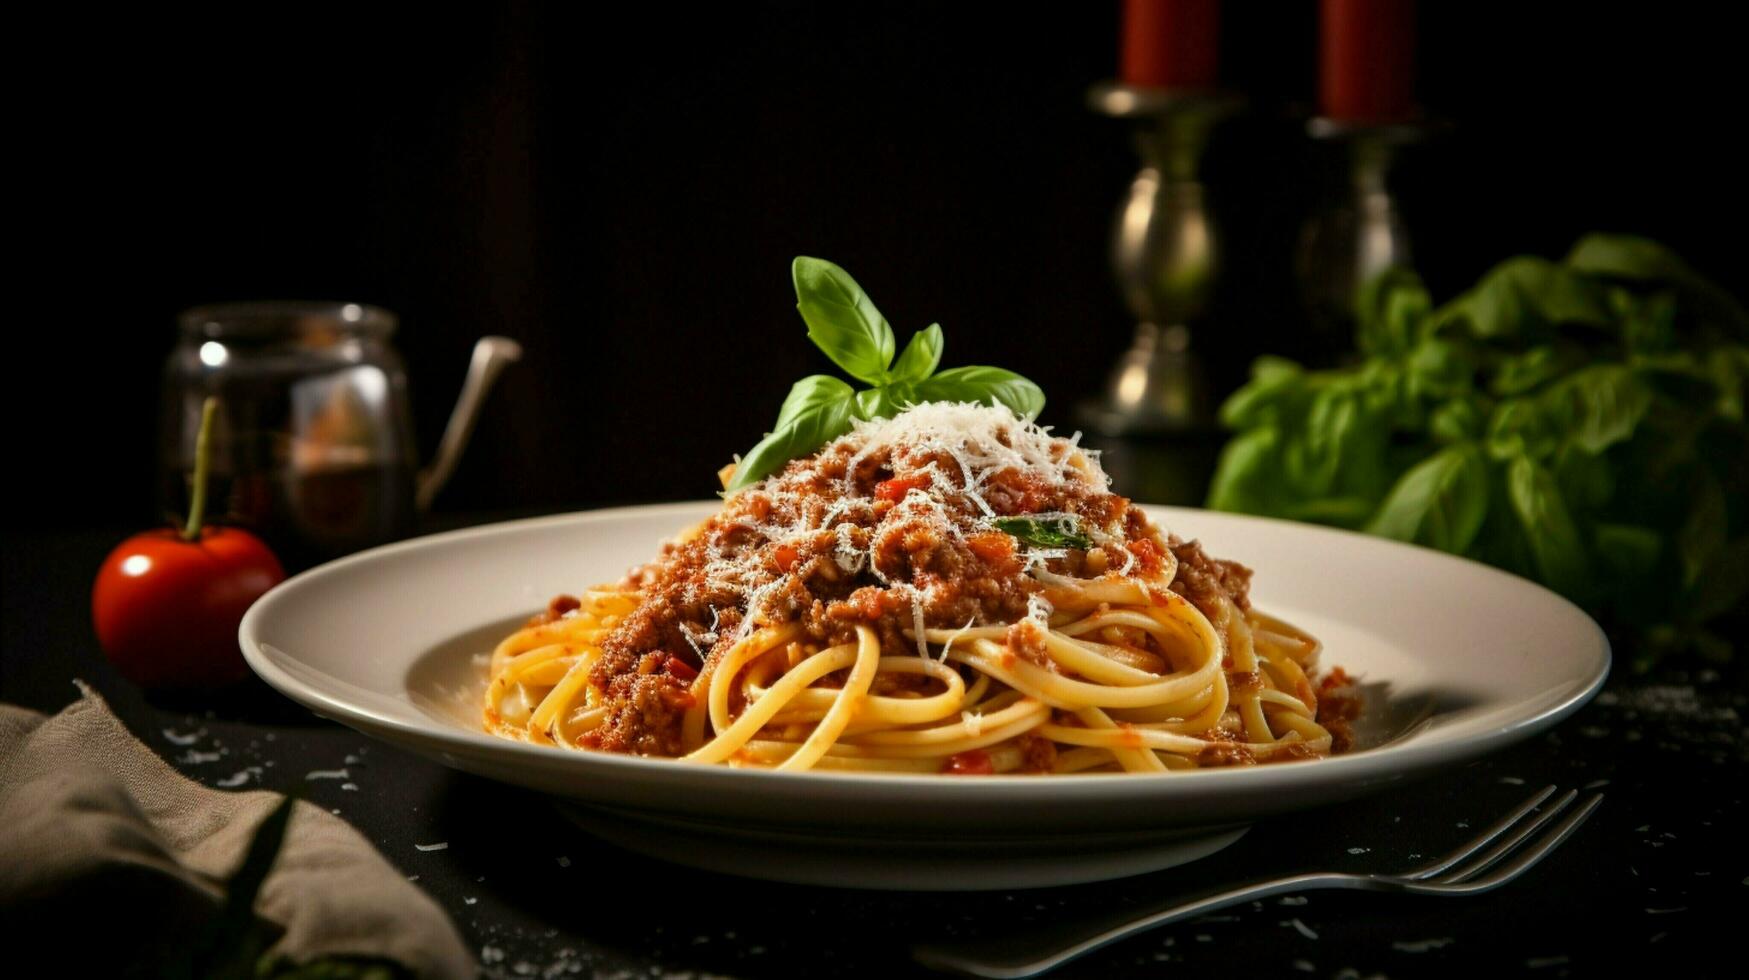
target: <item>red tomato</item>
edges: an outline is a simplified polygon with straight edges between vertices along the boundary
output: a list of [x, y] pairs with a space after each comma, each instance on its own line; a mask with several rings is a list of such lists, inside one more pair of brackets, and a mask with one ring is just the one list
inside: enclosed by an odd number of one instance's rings
[[282, 566], [265, 544], [249, 532], [233, 527], [203, 526], [198, 541], [184, 541], [178, 530], [166, 529], [135, 534], [113, 550], [103, 564], [92, 588], [93, 623], [105, 654], [122, 675], [143, 688], [163, 690], [211, 690], [239, 681], [249, 674], [238, 641], [238, 627], [243, 614], [258, 597], [286, 578]]

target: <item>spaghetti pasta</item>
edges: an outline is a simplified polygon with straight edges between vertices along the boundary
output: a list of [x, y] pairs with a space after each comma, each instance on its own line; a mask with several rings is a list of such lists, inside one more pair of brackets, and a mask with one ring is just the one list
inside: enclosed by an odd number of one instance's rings
[[1110, 492], [1096, 456], [1002, 409], [966, 404], [925, 404], [855, 430], [781, 472], [728, 497], [720, 512], [665, 546], [660, 556], [619, 583], [563, 598], [492, 651], [483, 715], [486, 731], [539, 744], [673, 757], [698, 763], [808, 770], [975, 773], [1124, 771], [1151, 772], [1319, 757], [1345, 748], [1352, 705], [1317, 669], [1318, 640], [1248, 603], [1249, 570], [1205, 556], [1198, 544], [1163, 535], [1139, 509]]

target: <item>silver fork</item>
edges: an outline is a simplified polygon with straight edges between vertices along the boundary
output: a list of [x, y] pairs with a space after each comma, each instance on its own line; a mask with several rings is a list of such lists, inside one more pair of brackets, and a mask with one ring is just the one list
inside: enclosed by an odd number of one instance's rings
[[1399, 874], [1307, 873], [1262, 881], [1208, 895], [1136, 918], [1074, 927], [1074, 931], [1027, 938], [914, 948], [913, 957], [925, 966], [966, 975], [1004, 980], [1038, 976], [1104, 946], [1142, 932], [1246, 901], [1287, 893], [1331, 888], [1447, 896], [1474, 895], [1494, 889], [1521, 876], [1573, 833], [1602, 802], [1602, 794], [1594, 794], [1550, 828], [1550, 823], [1573, 803], [1579, 793], [1572, 789], [1548, 806], [1542, 806], [1557, 790], [1553, 785], [1546, 787], [1458, 849], [1426, 865]]

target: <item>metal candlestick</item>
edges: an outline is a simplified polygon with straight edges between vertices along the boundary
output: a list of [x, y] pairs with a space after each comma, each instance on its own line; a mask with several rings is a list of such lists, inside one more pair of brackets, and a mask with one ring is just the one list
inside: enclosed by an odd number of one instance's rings
[[1191, 341], [1191, 322], [1206, 309], [1218, 271], [1219, 245], [1197, 172], [1211, 127], [1236, 108], [1240, 100], [1230, 95], [1144, 88], [1106, 82], [1089, 90], [1089, 106], [1108, 116], [1135, 121], [1135, 144], [1142, 163], [1116, 219], [1111, 251], [1118, 287], [1138, 326], [1130, 349], [1120, 357], [1101, 400], [1085, 412], [1096, 429], [1112, 435], [1201, 429], [1212, 421], [1205, 373]]
[[1352, 329], [1359, 292], [1367, 282], [1391, 267], [1410, 267], [1412, 262], [1408, 234], [1388, 179], [1401, 149], [1426, 137], [1432, 128], [1425, 123], [1360, 124], [1319, 117], [1308, 121], [1309, 136], [1339, 149], [1345, 156], [1346, 184], [1303, 226], [1295, 268], [1304, 304], [1311, 315], [1316, 353], [1327, 359], [1353, 347]]

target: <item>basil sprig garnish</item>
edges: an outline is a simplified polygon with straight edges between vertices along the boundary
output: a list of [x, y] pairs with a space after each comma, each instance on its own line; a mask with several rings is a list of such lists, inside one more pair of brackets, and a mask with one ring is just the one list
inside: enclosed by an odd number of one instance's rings
[[890, 324], [848, 272], [828, 261], [804, 256], [794, 259], [792, 274], [799, 311], [808, 328], [808, 336], [837, 366], [869, 387], [860, 391], [832, 375], [813, 375], [796, 382], [782, 406], [774, 429], [740, 460], [727, 490], [734, 492], [779, 470], [788, 461], [808, 454], [852, 429], [852, 421], [892, 417], [911, 405], [928, 401], [972, 402], [1005, 406], [1026, 420], [1034, 419], [1044, 406], [1044, 393], [1035, 383], [1013, 372], [989, 366], [966, 366], [936, 373], [945, 343], [940, 325], [935, 323], [915, 333], [895, 361], [896, 340]]
[[994, 519], [990, 522], [992, 527], [1013, 536], [1024, 543], [1043, 548], [1072, 548], [1086, 550], [1092, 547], [1092, 540], [1080, 532], [1078, 522], [1069, 517], [1042, 518], [1017, 516]]

